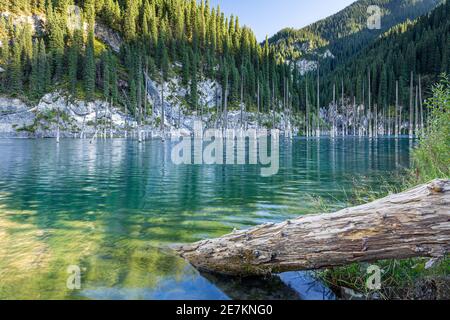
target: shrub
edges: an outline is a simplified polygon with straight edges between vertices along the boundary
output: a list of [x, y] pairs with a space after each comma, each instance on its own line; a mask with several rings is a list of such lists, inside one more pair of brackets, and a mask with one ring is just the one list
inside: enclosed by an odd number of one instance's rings
[[413, 168], [415, 171], [415, 176], [416, 182], [424, 182], [438, 178], [450, 178], [450, 83], [447, 76], [443, 75], [441, 81], [433, 87], [432, 91], [433, 95], [426, 101], [425, 105], [429, 111], [429, 115], [426, 128], [421, 134], [418, 147], [413, 152]]

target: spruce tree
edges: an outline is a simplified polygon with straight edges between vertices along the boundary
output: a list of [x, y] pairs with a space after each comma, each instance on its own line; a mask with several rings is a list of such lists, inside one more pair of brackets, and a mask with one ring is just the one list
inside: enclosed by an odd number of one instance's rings
[[33, 43], [33, 54], [31, 66], [30, 85], [30, 94], [32, 98], [36, 98], [40, 97], [41, 94], [39, 80], [40, 82], [39, 65], [39, 45], [37, 41]]
[[190, 78], [191, 78], [189, 99], [191, 110], [197, 110], [198, 104], [198, 81], [197, 76], [198, 70], [198, 57], [196, 53], [192, 51], [191, 60], [192, 60], [191, 73]]
[[96, 69], [94, 53], [94, 39], [93, 30], [89, 34], [85, 52], [84, 76], [84, 80], [85, 94], [87, 100], [90, 101], [94, 98], [95, 90], [95, 81]]
[[12, 93], [16, 95], [22, 92], [23, 83], [22, 72], [22, 62], [21, 58], [22, 54], [22, 46], [16, 39], [12, 45], [12, 52], [11, 59], [8, 70], [9, 80], [9, 87]]
[[118, 86], [117, 67], [117, 63], [115, 57], [111, 53], [109, 61], [110, 79], [110, 92], [113, 103], [117, 103], [119, 94], [118, 91]]
[[111, 73], [111, 59], [109, 51], [105, 51], [102, 56], [102, 61], [103, 81], [103, 95], [105, 100], [108, 101], [110, 97], [111, 91], [110, 85]]
[[191, 75], [190, 70], [190, 61], [188, 52], [184, 46], [183, 50], [183, 54], [182, 71], [182, 83], [185, 87], [186, 86], [189, 84]]
[[78, 62], [81, 49], [81, 44], [82, 38], [81, 40], [82, 35], [80, 35], [80, 31], [76, 31], [72, 37], [71, 43], [68, 52], [68, 74], [69, 90], [72, 95], [76, 96], [77, 92], [78, 70]]
[[38, 66], [39, 74], [39, 94], [41, 94], [46, 93], [51, 80], [51, 69], [48, 61], [45, 42], [42, 38], [39, 42]]

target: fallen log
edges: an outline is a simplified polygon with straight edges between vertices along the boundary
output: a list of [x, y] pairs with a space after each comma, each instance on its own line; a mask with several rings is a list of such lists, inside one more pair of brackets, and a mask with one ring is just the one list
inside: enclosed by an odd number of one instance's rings
[[345, 209], [335, 213], [303, 216], [297, 219], [277, 224], [267, 224], [247, 230], [235, 232], [217, 239], [201, 241], [190, 245], [180, 246], [174, 249], [195, 267], [200, 270], [228, 275], [248, 276], [253, 275], [264, 275], [289, 271], [318, 269], [346, 265], [355, 262], [371, 262], [379, 260], [412, 258], [413, 257], [441, 257], [448, 253], [450, 248], [450, 180], [436, 180], [431, 183], [360, 206]]

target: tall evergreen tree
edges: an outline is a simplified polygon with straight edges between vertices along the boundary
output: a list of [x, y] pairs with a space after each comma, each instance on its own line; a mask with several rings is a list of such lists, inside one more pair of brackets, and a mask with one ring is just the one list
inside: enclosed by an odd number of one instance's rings
[[85, 53], [84, 76], [85, 94], [87, 100], [91, 100], [94, 98], [95, 90], [95, 84], [96, 68], [94, 52], [94, 36], [92, 30], [89, 34], [88, 39], [86, 46]]

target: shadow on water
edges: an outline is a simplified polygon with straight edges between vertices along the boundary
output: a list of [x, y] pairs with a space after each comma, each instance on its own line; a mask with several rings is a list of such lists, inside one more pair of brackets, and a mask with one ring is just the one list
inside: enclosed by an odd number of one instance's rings
[[307, 272], [289, 272], [266, 277], [248, 277], [244, 278], [225, 276], [202, 272], [201, 274], [229, 297], [234, 300], [333, 300], [336, 298], [332, 291], [328, 288], [320, 281], [314, 278], [313, 275]]

